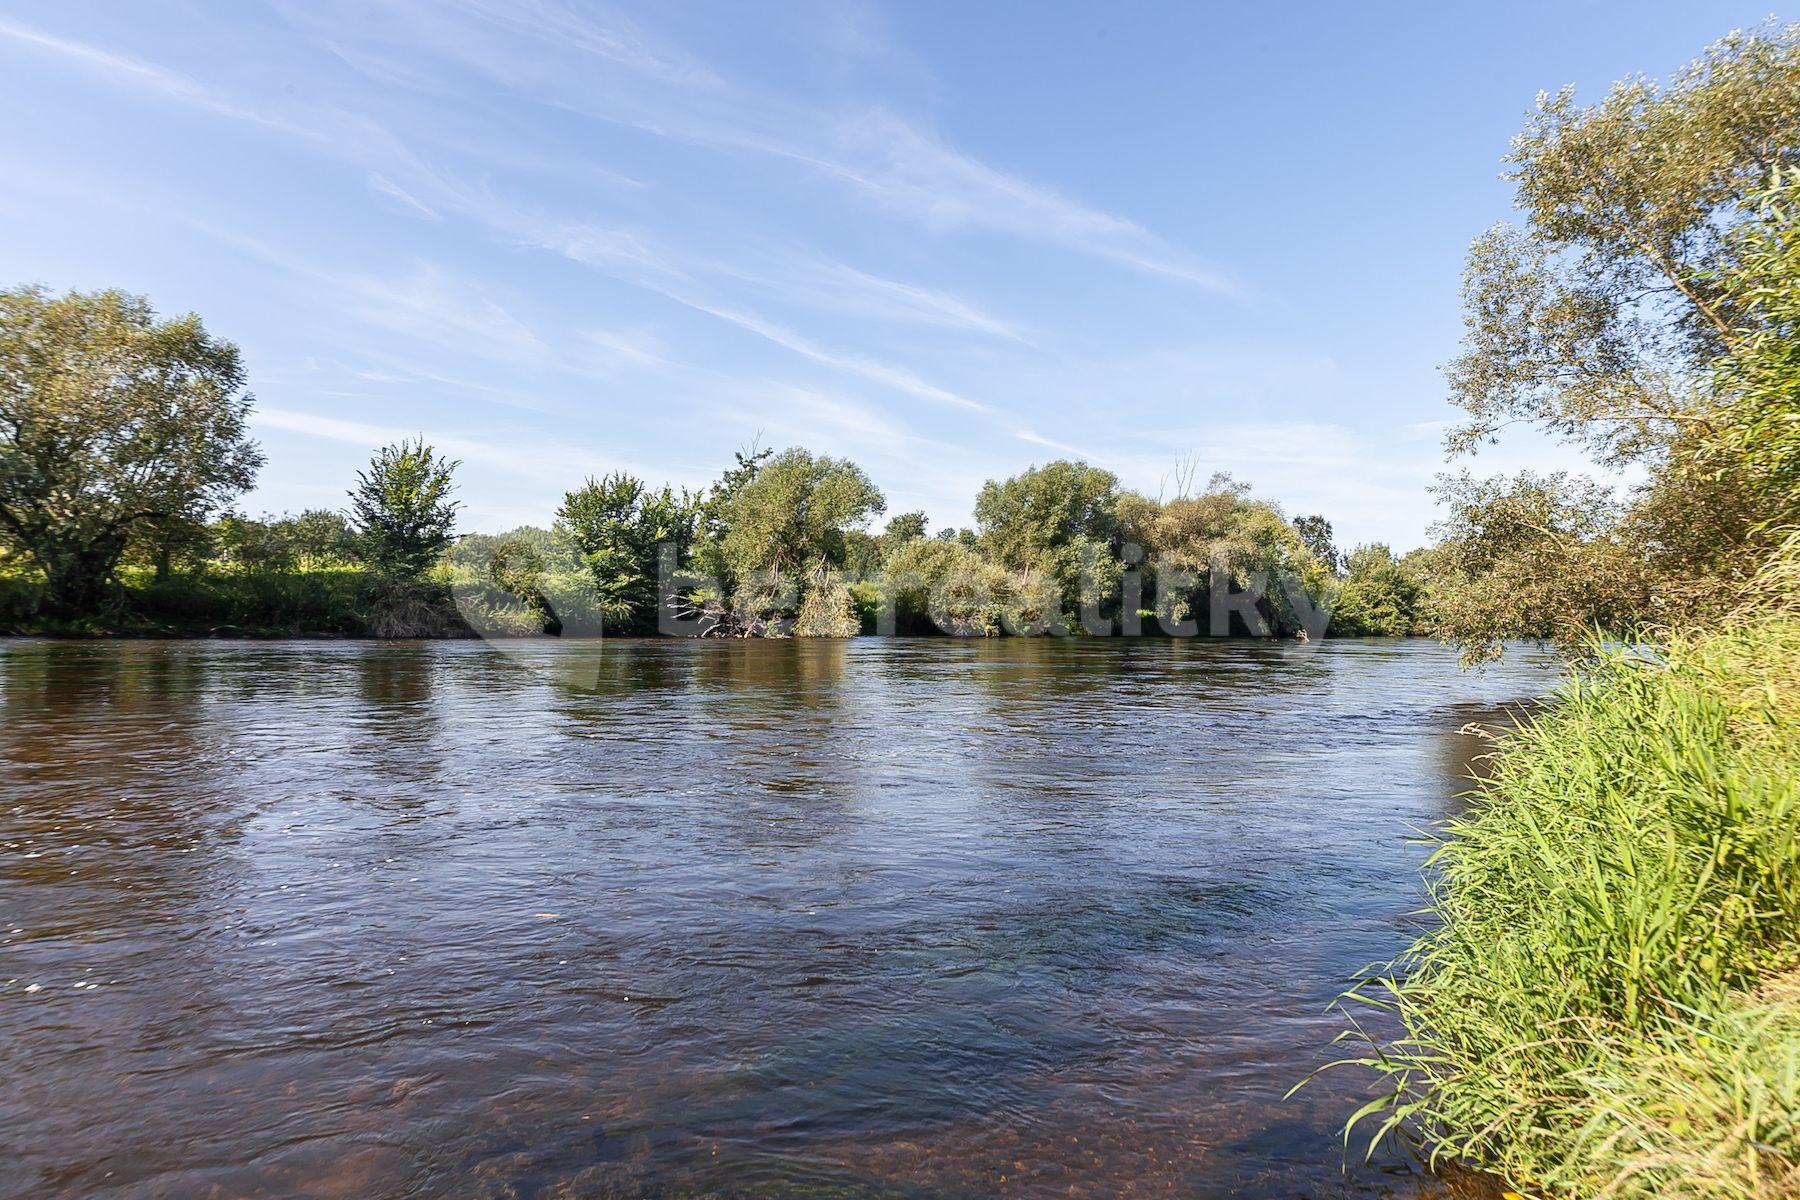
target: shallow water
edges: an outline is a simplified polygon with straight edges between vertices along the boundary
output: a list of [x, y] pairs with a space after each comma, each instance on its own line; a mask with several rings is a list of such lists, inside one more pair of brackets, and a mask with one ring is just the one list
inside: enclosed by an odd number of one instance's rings
[[1338, 1127], [1365, 1084], [1346, 1072], [1283, 1100], [1338, 1026], [1323, 1009], [1356, 970], [1403, 947], [1420, 901], [1418, 829], [1449, 812], [1480, 740], [1457, 729], [1546, 691], [1555, 669], [1529, 652], [1476, 676], [1428, 643], [864, 640], [845, 642], [544, 644], [503, 653], [481, 643], [2, 643], [0, 660], [0, 1196], [395, 1196], [1412, 1196], [1432, 1186], [1401, 1161], [1345, 1165]]

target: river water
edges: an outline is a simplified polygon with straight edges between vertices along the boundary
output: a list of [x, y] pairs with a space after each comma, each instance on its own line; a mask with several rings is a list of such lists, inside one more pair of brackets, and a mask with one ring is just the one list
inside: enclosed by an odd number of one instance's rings
[[1421, 829], [1450, 812], [1481, 740], [1457, 729], [1546, 692], [1555, 667], [1529, 652], [1475, 675], [1428, 643], [863, 639], [847, 642], [624, 642], [493, 647], [481, 643], [223, 642], [0, 643], [0, 1189], [4, 1197], [1321, 1197], [1437, 1194], [1403, 1159], [1345, 1160], [1338, 1128], [1368, 1084], [1334, 1073], [1286, 1100], [1338, 1026], [1324, 1009], [1357, 969], [1395, 954], [1417, 926]]

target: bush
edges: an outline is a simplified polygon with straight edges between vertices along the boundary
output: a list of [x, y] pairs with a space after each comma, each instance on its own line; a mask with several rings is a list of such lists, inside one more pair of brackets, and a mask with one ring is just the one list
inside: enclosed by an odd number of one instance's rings
[[25, 574], [0, 571], [0, 634], [24, 632], [36, 626], [41, 608], [43, 588], [41, 581]]
[[1407, 636], [1420, 628], [1420, 606], [1424, 590], [1421, 582], [1385, 544], [1360, 545], [1346, 559], [1346, 573], [1330, 617], [1330, 633], [1339, 636]]
[[1619, 654], [1576, 672], [1551, 710], [1509, 736], [1471, 815], [1452, 823], [1434, 860], [1433, 912], [1441, 921], [1391, 970], [1345, 997], [1399, 1010], [1407, 1037], [1361, 1061], [1383, 1075], [1392, 1090], [1359, 1114], [1420, 1136], [1432, 1155], [1499, 1172], [1523, 1190], [1545, 1195], [1775, 1200], [1800, 1194], [1800, 740], [1800, 620], [1789, 612], [1675, 640], [1657, 662]]

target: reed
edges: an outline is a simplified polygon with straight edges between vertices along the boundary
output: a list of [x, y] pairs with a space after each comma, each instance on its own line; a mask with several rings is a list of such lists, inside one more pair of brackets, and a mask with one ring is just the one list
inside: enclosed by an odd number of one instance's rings
[[[1384, 1092], [1352, 1117], [1348, 1132], [1414, 1137], [1435, 1161], [1453, 1160], [1499, 1173], [1525, 1194], [1553, 1197], [1642, 1197], [1765, 1200], [1800, 1195], [1800, 618], [1773, 612], [1674, 640], [1654, 659], [1618, 652], [1574, 671], [1556, 704], [1506, 737], [1467, 817], [1449, 823], [1431, 863], [1433, 925], [1400, 960], [1345, 995], [1351, 1039], [1364, 1039], [1370, 1053], [1352, 1060], [1377, 1072]], [[1356, 1010], [1365, 1004], [1397, 1012], [1406, 1034], [1392, 1043], [1365, 1038]]]

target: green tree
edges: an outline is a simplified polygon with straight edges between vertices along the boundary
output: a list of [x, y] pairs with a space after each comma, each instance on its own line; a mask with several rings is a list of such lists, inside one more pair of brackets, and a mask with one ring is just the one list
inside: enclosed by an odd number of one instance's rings
[[975, 515], [984, 546], [996, 562], [1012, 570], [1041, 566], [1084, 539], [1109, 546], [1117, 532], [1118, 479], [1112, 473], [1079, 461], [1057, 460], [1003, 481], [987, 481], [976, 498]]
[[1751, 498], [1752, 518], [1758, 525], [1779, 530], [1800, 525], [1800, 169], [1782, 170], [1757, 197], [1759, 215], [1734, 233], [1735, 262], [1723, 278], [1725, 292], [1743, 335], [1717, 365], [1716, 388], [1724, 407], [1720, 443], [1731, 460], [1742, 464], [1743, 485]]
[[755, 478], [766, 461], [774, 455], [771, 449], [760, 447], [759, 440], [742, 450], [734, 452], [734, 462], [707, 491], [699, 504], [693, 564], [701, 575], [710, 577], [721, 589], [718, 595], [705, 594], [709, 589], [697, 589], [694, 599], [697, 603], [717, 607], [723, 605], [730, 588], [729, 569], [725, 559], [723, 545], [730, 526], [729, 515], [737, 494]]
[[[1569, 88], [1545, 97], [1509, 156], [1523, 224], [1489, 231], [1472, 246], [1464, 286], [1467, 330], [1463, 352], [1447, 373], [1453, 398], [1470, 416], [1448, 441], [1452, 452], [1471, 452], [1510, 425], [1531, 424], [1583, 447], [1606, 464], [1640, 463], [1648, 478], [1624, 504], [1597, 505], [1571, 481], [1493, 480], [1478, 494], [1466, 479], [1449, 481], [1456, 545], [1439, 558], [1454, 562], [1470, 547], [1513, 569], [1523, 565], [1571, 593], [1555, 606], [1569, 616], [1549, 620], [1550, 597], [1518, 575], [1522, 596], [1454, 566], [1434, 576], [1434, 588], [1471, 588], [1464, 596], [1435, 595], [1431, 611], [1450, 620], [1441, 630], [1478, 655], [1530, 628], [1570, 632], [1574, 622], [1600, 622], [1607, 631], [1700, 621], [1730, 605], [1734, 584], [1752, 573], [1772, 545], [1759, 522], [1755, 459], [1744, 450], [1771, 431], [1742, 437], [1732, 431], [1753, 425], [1731, 400], [1759, 390], [1732, 367], [1781, 344], [1780, 316], [1764, 304], [1788, 267], [1778, 246], [1744, 228], [1766, 204], [1758, 189], [1800, 156], [1800, 26], [1730, 34], [1664, 86], [1641, 78], [1617, 84], [1598, 105], [1578, 107]], [[1612, 526], [1548, 538], [1559, 517], [1603, 511]], [[1608, 578], [1593, 578], [1602, 556]], [[1539, 521], [1520, 522], [1537, 505]]]
[[897, 514], [889, 519], [882, 536], [883, 551], [888, 551], [908, 541], [925, 537], [929, 520], [923, 511], [914, 511]]
[[975, 507], [980, 549], [995, 563], [1014, 574], [1013, 591], [1031, 600], [1016, 607], [1036, 611], [1053, 626], [1068, 628], [1071, 609], [1080, 604], [1084, 578], [1094, 598], [1102, 599], [1109, 620], [1119, 574], [1118, 545], [1118, 479], [1110, 472], [1079, 461], [1057, 460], [1002, 481], [988, 481], [977, 496]]
[[700, 508], [692, 496], [665, 486], [655, 492], [632, 475], [618, 472], [599, 480], [589, 479], [581, 489], [567, 493], [557, 515], [557, 532], [568, 540], [593, 580], [595, 603], [605, 620], [634, 630], [656, 629], [657, 617], [660, 547], [672, 545], [679, 560], [685, 558], [693, 543]]
[[1738, 339], [1725, 271], [1737, 255], [1730, 231], [1754, 206], [1753, 196], [1779, 168], [1795, 165], [1800, 150], [1800, 26], [1728, 35], [1663, 86], [1641, 77], [1617, 84], [1598, 105], [1578, 107], [1571, 88], [1543, 96], [1508, 158], [1525, 224], [1491, 230], [1471, 247], [1464, 289], [1468, 333], [1463, 353], [1448, 371], [1453, 399], [1470, 414], [1451, 446], [1467, 450], [1514, 422], [1537, 423], [1610, 459], [1658, 458], [1682, 426], [1708, 420], [1697, 374]]
[[457, 503], [451, 499], [453, 474], [460, 463], [440, 457], [422, 438], [384, 447], [375, 454], [368, 468], [358, 473], [358, 485], [351, 493], [352, 523], [360, 555], [378, 572], [392, 581], [404, 583], [418, 580], [437, 563], [444, 550], [452, 543]]
[[314, 570], [346, 561], [354, 555], [354, 536], [347, 520], [341, 513], [329, 510], [315, 509], [282, 519], [281, 523], [290, 542], [300, 567], [305, 570]]
[[[1304, 545], [1299, 531], [1274, 504], [1250, 497], [1251, 487], [1222, 472], [1212, 476], [1203, 492], [1162, 503], [1134, 493], [1121, 496], [1116, 506], [1123, 540], [1141, 547], [1147, 556], [1146, 604], [1154, 593], [1161, 598], [1165, 620], [1183, 620], [1194, 613], [1196, 597], [1216, 584], [1236, 590], [1264, 587], [1261, 607], [1274, 633], [1292, 633], [1306, 627], [1301, 613], [1295, 612], [1283, 580], [1292, 580], [1310, 597], [1323, 597], [1330, 582], [1329, 568]], [[1177, 585], [1179, 579], [1191, 579], [1191, 585]]]
[[1336, 571], [1340, 564], [1340, 556], [1333, 541], [1334, 533], [1331, 522], [1321, 515], [1293, 517], [1292, 523], [1304, 546], [1327, 570]]
[[43, 569], [52, 606], [69, 614], [96, 611], [129, 541], [146, 530], [195, 524], [250, 486], [263, 459], [245, 426], [252, 403], [236, 346], [210, 336], [195, 314], [159, 321], [146, 299], [114, 291], [53, 296], [39, 286], [0, 291], [0, 532]]
[[1343, 636], [1407, 636], [1418, 626], [1423, 584], [1416, 574], [1384, 544], [1380, 543], [1355, 547], [1345, 558], [1345, 575], [1329, 619], [1331, 633]]
[[212, 541], [223, 564], [233, 571], [258, 574], [281, 574], [291, 572], [297, 564], [296, 548], [285, 523], [270, 516], [260, 520], [228, 512], [212, 526]]
[[792, 448], [763, 462], [754, 476], [735, 488], [721, 510], [726, 529], [721, 543], [725, 564], [735, 582], [769, 570], [797, 578], [822, 566], [844, 567], [846, 554], [846, 534], [885, 510], [885, 498], [860, 468], [847, 460], [814, 455], [802, 448]]
[[1435, 490], [1448, 512], [1435, 530], [1441, 539], [1422, 560], [1429, 593], [1425, 609], [1433, 631], [1462, 647], [1466, 662], [1498, 656], [1506, 639], [1552, 641], [1567, 646], [1583, 644], [1594, 632], [1630, 633], [1643, 624], [1653, 583], [1639, 548], [1621, 533], [1622, 506], [1609, 490], [1585, 478], [1564, 473], [1481, 479], [1466, 474], [1444, 477]]

